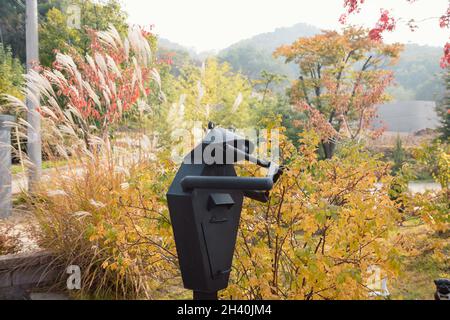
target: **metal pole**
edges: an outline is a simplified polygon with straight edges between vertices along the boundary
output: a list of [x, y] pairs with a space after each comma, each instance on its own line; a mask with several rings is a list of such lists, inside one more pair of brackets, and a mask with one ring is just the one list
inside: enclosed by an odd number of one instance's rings
[[207, 292], [193, 291], [193, 300], [218, 300], [218, 293], [217, 291], [213, 292]]
[[[41, 130], [40, 115], [36, 109], [37, 107], [31, 98], [27, 95], [27, 107], [28, 109], [27, 120], [29, 124], [27, 136], [28, 136], [27, 149], [28, 156], [32, 164], [32, 166], [29, 171], [29, 178], [28, 187], [31, 192], [34, 186], [39, 180], [41, 172], [42, 159], [41, 150]], [[37, 0], [26, 0], [26, 50], [27, 70], [28, 74], [35, 64], [39, 64], [38, 45], [38, 15]], [[28, 91], [32, 90], [29, 86]], [[38, 96], [40, 93], [34, 93]]]
[[0, 218], [6, 218], [10, 216], [12, 212], [12, 181], [11, 166], [12, 162], [11, 151], [12, 148], [11, 143], [11, 128], [6, 122], [14, 122], [15, 120], [14, 116], [4, 115], [0, 115]]

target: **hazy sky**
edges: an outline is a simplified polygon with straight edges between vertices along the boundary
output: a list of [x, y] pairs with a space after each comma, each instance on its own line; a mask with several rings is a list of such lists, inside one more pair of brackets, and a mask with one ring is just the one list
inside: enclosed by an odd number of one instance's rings
[[[227, 47], [233, 43], [260, 33], [273, 31], [276, 27], [288, 27], [300, 22], [307, 23], [325, 29], [341, 29], [338, 19], [343, 12], [343, 0], [121, 0], [129, 14], [129, 22], [144, 25], [155, 25], [155, 32], [163, 37], [186, 46], [193, 47], [198, 51], [217, 50]], [[448, 6], [448, 0], [418, 0], [413, 4], [408, 4], [406, 0], [366, 0], [364, 8], [359, 15], [349, 19], [350, 23], [364, 24], [369, 27], [373, 26], [379, 16], [380, 8], [390, 9], [397, 16], [407, 21], [413, 17], [416, 21], [442, 15]], [[442, 46], [449, 38], [448, 29], [439, 29], [437, 18], [420, 23], [420, 29], [412, 33], [403, 23], [399, 23], [396, 31], [385, 36], [386, 41], [412, 42], [416, 43]]]

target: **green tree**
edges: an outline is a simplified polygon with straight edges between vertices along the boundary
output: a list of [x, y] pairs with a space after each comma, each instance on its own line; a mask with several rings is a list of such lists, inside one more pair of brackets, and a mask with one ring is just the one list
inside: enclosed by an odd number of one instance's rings
[[303, 115], [293, 110], [288, 97], [284, 94], [279, 93], [275, 91], [278, 85], [287, 79], [284, 75], [273, 73], [263, 70], [260, 74], [259, 79], [253, 81], [253, 97], [250, 104], [251, 120], [252, 125], [258, 128], [269, 128], [275, 126], [281, 126], [286, 129], [285, 134], [294, 145], [298, 146], [299, 135], [299, 130], [295, 125], [296, 122], [306, 119]]
[[[83, 55], [89, 54], [91, 42], [90, 30], [105, 31], [112, 24], [122, 36], [126, 35], [128, 28], [126, 21], [127, 16], [121, 7], [119, 1], [115, 0], [109, 0], [104, 3], [97, 3], [91, 0], [72, 0], [70, 1], [60, 1], [59, 6], [55, 6], [48, 10], [46, 14], [45, 19], [41, 22], [39, 35], [40, 39], [40, 54], [41, 64], [49, 67], [54, 60], [54, 53], [56, 49], [66, 54], [69, 49], [74, 50]], [[69, 27], [67, 21], [68, 18], [65, 12], [65, 8], [69, 2], [80, 7], [80, 28], [78, 29]]]
[[180, 76], [181, 93], [185, 98], [184, 102], [185, 110], [185, 120], [190, 121], [200, 121], [205, 127], [209, 120], [219, 124], [222, 126], [232, 126], [240, 128], [244, 128], [250, 124], [249, 99], [251, 92], [251, 86], [247, 78], [238, 73], [234, 73], [227, 63], [219, 63], [214, 57], [206, 60], [202, 67], [190, 66], [185, 68]]
[[[14, 56], [19, 58], [22, 63], [25, 63], [26, 59], [25, 27], [25, 0], [2, 0], [0, 8], [0, 42], [3, 42], [5, 46], [9, 46]], [[63, 0], [38, 0], [38, 15], [41, 23], [49, 10], [54, 7], [60, 8]]]
[[401, 139], [400, 135], [397, 135], [395, 146], [393, 152], [393, 156], [394, 164], [392, 169], [394, 174], [399, 172], [401, 169], [404, 163], [405, 159], [405, 154], [402, 143], [402, 139]]
[[66, 51], [70, 46], [76, 50], [81, 46], [81, 41], [80, 34], [76, 29], [72, 29], [67, 26], [66, 16], [57, 8], [51, 8], [47, 14], [45, 22], [40, 25], [40, 37], [39, 41], [40, 59], [40, 63], [45, 66], [50, 67], [55, 57], [55, 50]]
[[262, 70], [260, 74], [261, 79], [259, 80], [255, 80], [254, 83], [256, 84], [260, 84], [262, 87], [262, 103], [264, 104], [267, 94], [270, 93], [270, 89], [271, 85], [276, 85], [286, 80], [286, 76], [275, 73], [272, 73], [265, 70]]
[[450, 69], [447, 67], [447, 73], [445, 77], [445, 80], [447, 88], [446, 94], [440, 103], [439, 103], [437, 111], [441, 119], [441, 125], [439, 129], [441, 135], [441, 139], [445, 142], [449, 142], [450, 136]]
[[[119, 0], [109, 0], [101, 2], [90, 0], [38, 0], [38, 7], [39, 22], [40, 30], [39, 34], [40, 42], [40, 54], [42, 65], [49, 66], [53, 61], [55, 48], [62, 51], [67, 51], [69, 46], [83, 54], [87, 53], [90, 47], [90, 37], [87, 31], [90, 29], [105, 31], [111, 23], [124, 37], [128, 27], [126, 21], [127, 15], [122, 9]], [[25, 6], [23, 0], [2, 0], [0, 8], [0, 41], [11, 47], [14, 56], [18, 57], [22, 63], [25, 63], [26, 57], [25, 32]], [[81, 14], [81, 29], [69, 29], [67, 25], [67, 20], [66, 9], [69, 4], [79, 5]]]
[[25, 14], [24, 8], [17, 2], [13, 0], [3, 0], [0, 6], [0, 41], [5, 45], [10, 47], [15, 56], [20, 57], [21, 61], [25, 62]]
[[[23, 83], [23, 75], [22, 77], [24, 71], [22, 65], [18, 59], [13, 57], [11, 47], [6, 47], [0, 42], [0, 95], [7, 94], [14, 96], [18, 98], [23, 98], [21, 87]], [[0, 109], [0, 113], [10, 113], [10, 110], [2, 110]], [[0, 107], [1, 107], [3, 100], [0, 96]]]

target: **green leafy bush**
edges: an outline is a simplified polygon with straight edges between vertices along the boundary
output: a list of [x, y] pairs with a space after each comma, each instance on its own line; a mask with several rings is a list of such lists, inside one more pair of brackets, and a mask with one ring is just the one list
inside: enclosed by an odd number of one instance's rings
[[[10, 47], [6, 47], [0, 42], [0, 95], [6, 94], [11, 95], [22, 100], [23, 96], [22, 91], [23, 77], [24, 69], [19, 60], [13, 57]], [[4, 98], [0, 96], [0, 113], [10, 113], [13, 111], [9, 108], [5, 107], [5, 103]]]

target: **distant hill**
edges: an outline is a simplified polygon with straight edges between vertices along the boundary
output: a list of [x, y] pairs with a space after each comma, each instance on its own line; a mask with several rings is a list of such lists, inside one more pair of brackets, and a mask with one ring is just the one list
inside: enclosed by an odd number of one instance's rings
[[171, 73], [176, 76], [180, 75], [182, 67], [189, 64], [201, 65], [201, 60], [194, 49], [185, 47], [184, 46], [166, 39], [164, 38], [158, 38], [158, 56], [164, 58], [167, 54], [171, 54], [172, 64]]
[[419, 100], [428, 100], [437, 101], [441, 100], [445, 92], [445, 83], [443, 79], [443, 71], [440, 67], [439, 62], [443, 54], [442, 48], [436, 47], [424, 46], [413, 44], [407, 44], [397, 65], [393, 67], [396, 81], [399, 86], [391, 89], [391, 92], [398, 101]]
[[219, 52], [218, 56], [220, 60], [230, 63], [236, 71], [240, 71], [253, 79], [259, 77], [261, 71], [264, 70], [274, 73], [285, 74], [288, 78], [293, 79], [297, 77], [297, 68], [294, 63], [286, 65], [282, 59], [274, 59], [272, 55], [273, 51], [278, 47], [284, 44], [290, 44], [300, 37], [309, 37], [314, 35], [320, 33], [320, 29], [304, 23], [300, 23], [291, 27], [283, 28], [278, 28], [274, 31], [260, 34], [248, 39], [242, 40]]
[[[274, 59], [271, 54], [278, 47], [284, 44], [289, 44], [301, 37], [308, 37], [320, 33], [319, 28], [304, 23], [300, 23], [291, 27], [279, 28], [271, 32], [259, 34], [251, 38], [242, 40], [221, 51], [217, 54], [219, 60], [230, 63], [234, 70], [242, 73], [253, 79], [259, 78], [261, 70], [285, 75], [290, 79], [298, 78], [298, 67], [292, 63], [286, 65], [282, 59]], [[423, 100], [439, 101], [443, 96], [445, 89], [444, 83], [441, 76], [443, 72], [438, 63], [443, 53], [441, 48], [411, 44], [407, 44], [398, 64], [393, 67], [397, 85], [389, 89], [389, 93], [398, 101]], [[198, 54], [192, 49], [188, 49], [164, 39], [159, 45], [176, 50], [188, 52], [192, 59], [198, 61], [211, 54]], [[289, 85], [289, 81], [285, 81], [278, 89], [283, 90]]]
[[307, 24], [303, 23], [299, 23], [291, 27], [276, 28], [273, 32], [262, 33], [254, 36], [248, 39], [242, 40], [232, 45], [226, 49], [221, 51], [224, 52], [237, 47], [248, 46], [250, 45], [258, 49], [267, 51], [272, 52], [278, 47], [282, 45], [291, 43], [300, 37], [307, 37], [312, 36], [318, 34], [321, 30], [314, 26]]
[[177, 43], [171, 41], [167, 39], [159, 37], [158, 40], [158, 45], [159, 47], [164, 49], [164, 51], [169, 51], [183, 53], [188, 53], [191, 57], [195, 59], [197, 58], [197, 54], [194, 48], [190, 48]]
[[167, 39], [160, 37], [158, 37], [158, 46], [169, 50], [180, 51], [185, 51], [189, 53], [194, 53], [195, 55], [195, 50], [182, 45], [171, 41]]

